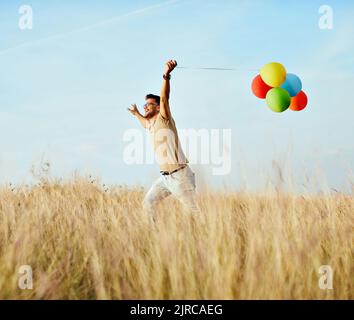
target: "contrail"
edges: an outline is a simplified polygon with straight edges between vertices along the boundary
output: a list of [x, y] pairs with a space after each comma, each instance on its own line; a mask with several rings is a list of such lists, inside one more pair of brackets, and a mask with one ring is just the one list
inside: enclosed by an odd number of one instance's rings
[[34, 41], [26, 42], [16, 46], [4, 49], [5, 50], [0, 51], [0, 56], [11, 51], [19, 49], [25, 47], [37, 44], [45, 41], [54, 39], [68, 36], [79, 33], [88, 31], [102, 26], [116, 22], [128, 17], [134, 16], [148, 12], [161, 7], [169, 5], [174, 4], [182, 0], [170, 0], [158, 4], [143, 8], [118, 16], [98, 22], [88, 26], [83, 27], [73, 30], [53, 35], [42, 38]]

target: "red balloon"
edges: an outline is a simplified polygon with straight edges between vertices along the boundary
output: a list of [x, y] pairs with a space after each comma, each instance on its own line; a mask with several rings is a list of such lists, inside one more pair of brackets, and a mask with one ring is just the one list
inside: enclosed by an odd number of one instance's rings
[[262, 79], [260, 75], [259, 75], [253, 80], [252, 85], [252, 91], [256, 97], [260, 98], [261, 99], [265, 99], [268, 92], [269, 91], [273, 88], [272, 87], [266, 84]]
[[291, 104], [289, 108], [294, 111], [301, 111], [305, 109], [308, 103], [308, 98], [305, 92], [301, 91], [299, 94], [291, 99]]

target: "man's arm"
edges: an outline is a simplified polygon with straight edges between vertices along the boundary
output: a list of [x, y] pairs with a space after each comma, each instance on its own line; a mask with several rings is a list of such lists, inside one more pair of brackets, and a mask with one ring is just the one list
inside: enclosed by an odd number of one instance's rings
[[148, 122], [145, 118], [139, 111], [136, 105], [137, 104], [133, 104], [129, 109], [128, 107], [128, 111], [130, 111], [132, 115], [134, 115], [140, 122], [144, 128], [147, 128], [148, 126]]
[[176, 68], [177, 64], [178, 63], [174, 60], [170, 60], [166, 63], [166, 67], [165, 69], [163, 82], [161, 91], [160, 112], [163, 118], [168, 119], [172, 118], [171, 117], [171, 113], [169, 104], [170, 90], [170, 75], [172, 71]]

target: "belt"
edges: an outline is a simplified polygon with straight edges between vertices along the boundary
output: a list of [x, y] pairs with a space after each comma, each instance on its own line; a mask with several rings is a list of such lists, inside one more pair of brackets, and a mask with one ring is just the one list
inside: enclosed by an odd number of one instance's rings
[[184, 166], [182, 167], [181, 167], [171, 172], [165, 171], [161, 171], [161, 174], [164, 176], [168, 176], [173, 174], [187, 167], [188, 166]]

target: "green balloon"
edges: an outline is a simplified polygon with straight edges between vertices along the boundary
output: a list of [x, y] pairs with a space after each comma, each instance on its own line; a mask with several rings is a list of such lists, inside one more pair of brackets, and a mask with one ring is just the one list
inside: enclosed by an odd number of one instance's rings
[[291, 103], [291, 98], [289, 93], [285, 89], [278, 87], [279, 88], [274, 88], [272, 89], [267, 93], [266, 100], [269, 107], [272, 111], [280, 113], [286, 111], [289, 107]]

